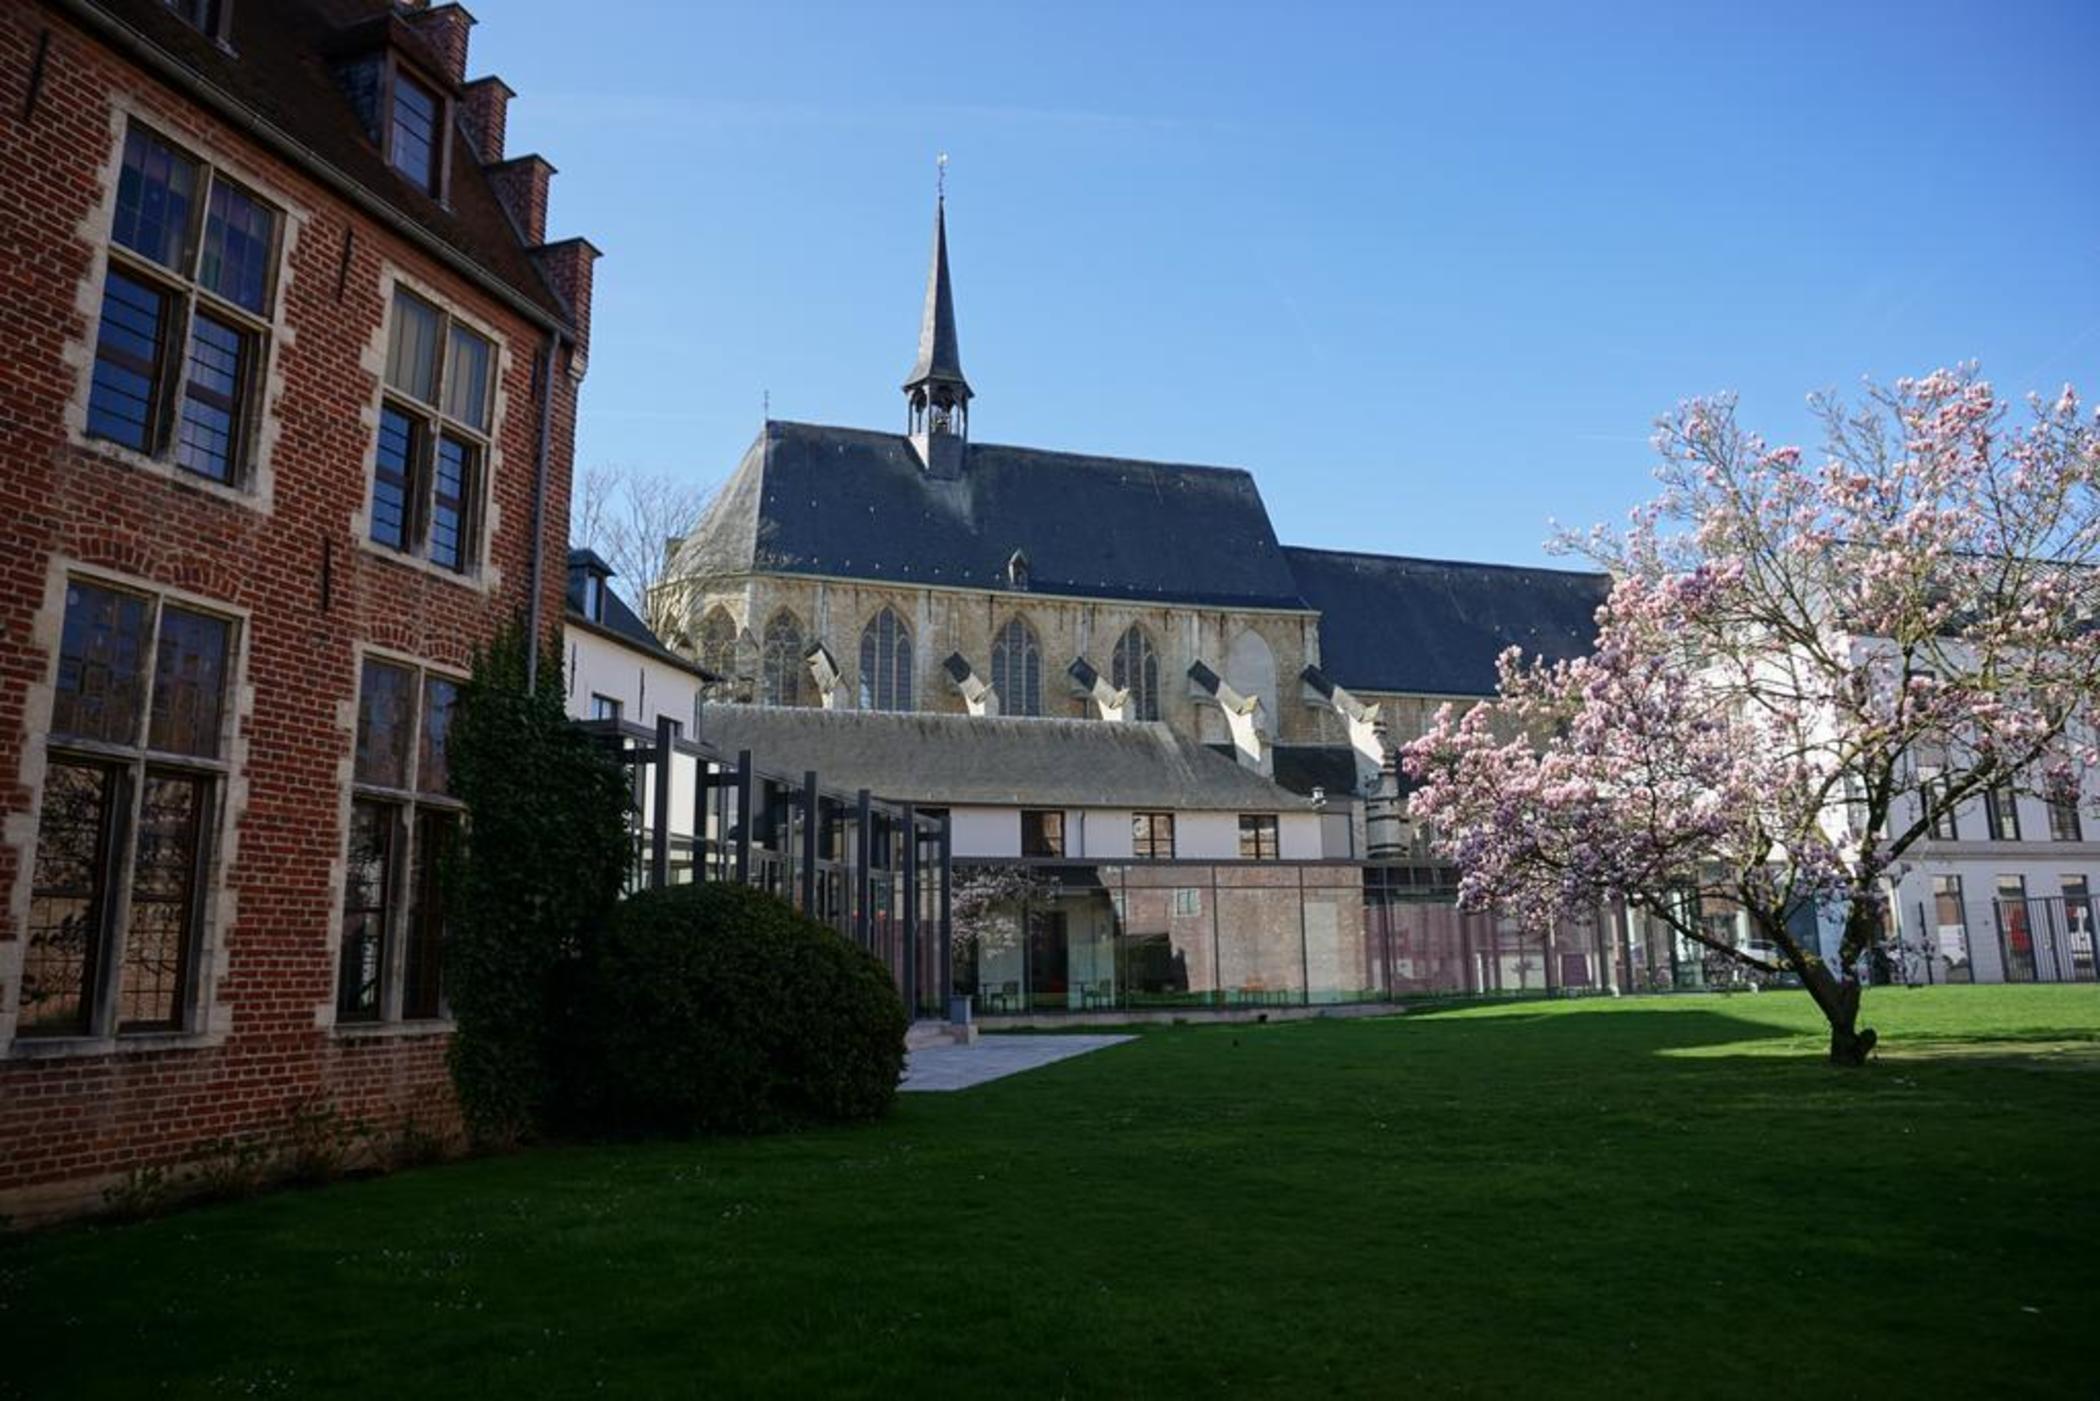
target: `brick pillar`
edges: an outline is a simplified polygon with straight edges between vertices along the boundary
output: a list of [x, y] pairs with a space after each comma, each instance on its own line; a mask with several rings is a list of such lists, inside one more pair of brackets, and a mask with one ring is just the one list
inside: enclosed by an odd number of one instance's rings
[[541, 156], [530, 154], [502, 161], [488, 168], [488, 174], [498, 196], [516, 224], [523, 242], [529, 246], [544, 243], [550, 183], [556, 169]]
[[466, 84], [462, 91], [461, 110], [463, 123], [483, 166], [496, 166], [504, 161], [508, 101], [516, 95], [501, 78], [486, 76]]
[[456, 84], [464, 81], [468, 58], [468, 33], [476, 20], [456, 2], [419, 7], [403, 17], [412, 30], [423, 40], [439, 63], [442, 71]]
[[601, 252], [585, 238], [577, 237], [532, 249], [532, 254], [542, 274], [568, 307], [576, 337], [577, 375], [580, 379], [589, 346], [594, 265]]

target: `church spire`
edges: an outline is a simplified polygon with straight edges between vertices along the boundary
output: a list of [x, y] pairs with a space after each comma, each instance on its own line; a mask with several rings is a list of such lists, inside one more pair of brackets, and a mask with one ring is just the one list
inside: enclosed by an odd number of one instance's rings
[[973, 394], [961, 367], [946, 244], [944, 187], [946, 155], [939, 157], [940, 185], [937, 191], [936, 226], [916, 363], [903, 387], [908, 399], [910, 436], [921, 443], [921, 458], [933, 467], [932, 440], [941, 438], [966, 439], [968, 406]]

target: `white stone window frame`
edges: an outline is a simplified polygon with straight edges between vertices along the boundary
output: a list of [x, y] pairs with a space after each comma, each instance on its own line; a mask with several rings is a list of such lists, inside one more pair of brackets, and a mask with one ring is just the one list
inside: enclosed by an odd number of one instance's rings
[[[297, 340], [288, 320], [294, 250], [311, 217], [249, 163], [226, 148], [186, 130], [175, 136], [176, 124], [119, 93], [111, 95], [107, 154], [101, 173], [101, 196], [82, 224], [78, 235], [93, 251], [89, 272], [76, 287], [75, 308], [82, 334], [67, 344], [65, 355], [77, 378], [65, 411], [64, 430], [70, 446], [216, 499], [271, 514], [274, 496], [273, 458], [282, 432], [281, 406], [286, 392], [283, 353]], [[174, 293], [182, 301], [180, 336], [170, 334], [168, 353], [179, 361], [166, 386], [164, 441], [149, 454], [89, 433], [88, 414], [108, 271], [114, 265]], [[247, 420], [241, 465], [233, 483], [219, 483], [175, 464], [172, 417], [179, 412], [186, 375], [189, 327], [200, 297], [207, 300], [212, 310], [258, 337], [257, 368], [244, 410]], [[188, 274], [178, 273], [113, 243], [113, 232], [126, 137], [135, 122], [197, 161], [205, 174], [196, 215], [198, 233]], [[211, 181], [221, 175], [278, 212], [276, 245], [271, 271], [270, 315], [261, 318], [198, 286], [194, 276]]]
[[[356, 684], [342, 718], [350, 740], [340, 773], [339, 841], [329, 889], [328, 996], [317, 1009], [316, 1024], [346, 1038], [447, 1032], [454, 1022], [441, 984], [438, 1016], [409, 1018], [404, 1015], [407, 933], [415, 896], [417, 817], [424, 808], [455, 813], [464, 828], [466, 809], [460, 800], [420, 790], [421, 739], [427, 679], [435, 677], [464, 687], [470, 678], [465, 671], [396, 649], [367, 643], [356, 650], [354, 660]], [[372, 1019], [342, 1020], [339, 1011], [353, 813], [360, 799], [393, 807], [393, 852], [386, 901], [387, 935], [382, 949], [379, 1014]], [[407, 786], [399, 789], [361, 782], [356, 775], [356, 739], [364, 692], [366, 662], [376, 661], [412, 672], [414, 704], [409, 724]]]
[[[372, 395], [360, 416], [366, 433], [362, 495], [350, 519], [351, 532], [363, 552], [490, 597], [501, 590], [503, 574], [491, 560], [491, 546], [503, 526], [494, 486], [503, 468], [502, 438], [510, 406], [506, 386], [512, 357], [507, 339], [493, 324], [449, 294], [403, 268], [389, 265], [381, 276], [382, 316], [360, 359], [373, 381]], [[471, 439], [482, 449], [482, 463], [470, 505], [471, 563], [462, 571], [429, 560], [426, 545], [399, 551], [372, 538], [373, 501], [377, 483], [381, 415], [389, 404], [424, 421], [434, 456], [436, 435], [449, 431]], [[387, 384], [388, 351], [396, 313], [397, 293], [404, 291], [434, 306], [446, 318], [447, 330], [454, 321], [491, 344], [489, 424], [485, 431], [458, 422], [442, 413], [445, 335], [440, 337], [438, 404], [424, 404]]]
[[[20, 783], [33, 795], [29, 809], [6, 818], [3, 839], [17, 854], [17, 872], [9, 903], [10, 923], [18, 937], [0, 942], [0, 1056], [17, 1059], [60, 1058], [222, 1045], [231, 1026], [231, 1009], [219, 999], [227, 964], [225, 933], [238, 919], [238, 894], [227, 879], [238, 858], [238, 835], [248, 801], [247, 722], [253, 714], [254, 694], [248, 678], [252, 630], [251, 610], [217, 598], [59, 555], [51, 561], [43, 600], [32, 625], [33, 639], [50, 657], [42, 677], [26, 690]], [[233, 626], [221, 714], [221, 759], [172, 756], [165, 766], [213, 774], [215, 783], [189, 966], [179, 1028], [118, 1032], [113, 1022], [119, 960], [103, 958], [88, 1034], [18, 1036], [19, 1002], [34, 881], [34, 862], [49, 767], [54, 757], [91, 754], [117, 762], [161, 765], [145, 745], [109, 747], [50, 735], [68, 588], [75, 581], [154, 599], [154, 631], [143, 660], [149, 671], [155, 664], [161, 608], [168, 604], [223, 619]], [[104, 943], [118, 943], [128, 922], [139, 790], [129, 794], [128, 840], [120, 856]], [[141, 702], [150, 718], [150, 687]]]

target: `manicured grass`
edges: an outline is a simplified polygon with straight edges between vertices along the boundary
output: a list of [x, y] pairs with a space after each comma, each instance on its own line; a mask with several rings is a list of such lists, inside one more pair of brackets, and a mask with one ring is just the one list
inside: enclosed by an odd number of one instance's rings
[[1826, 1396], [2091, 1394], [2100, 1352], [2100, 989], [2022, 988], [1874, 992], [1868, 1006], [1892, 1053], [1865, 1073], [1828, 1070], [1800, 993], [1483, 1007], [1384, 1020], [1148, 1031], [1140, 1041], [956, 1096], [910, 1096], [883, 1126], [752, 1141], [538, 1151], [193, 1212], [141, 1225], [67, 1230], [0, 1247], [0, 1391], [31, 1397], [178, 1395], [1397, 1395], [1409, 1393]]

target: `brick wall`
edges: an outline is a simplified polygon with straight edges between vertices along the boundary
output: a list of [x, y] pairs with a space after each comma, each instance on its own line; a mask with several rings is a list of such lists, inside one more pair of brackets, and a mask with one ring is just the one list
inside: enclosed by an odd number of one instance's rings
[[[6, 1041], [0, 1012], [0, 1212], [25, 1219], [94, 1203], [103, 1187], [139, 1167], [180, 1164], [224, 1137], [286, 1144], [295, 1107], [325, 1105], [391, 1133], [412, 1113], [422, 1130], [457, 1131], [440, 1028], [337, 1029], [331, 1025], [358, 649], [369, 642], [462, 668], [473, 646], [525, 603], [538, 409], [533, 365], [544, 334], [528, 320], [40, 6], [9, 6], [0, 17], [0, 390], [0, 888], [8, 903], [0, 940], [0, 1008], [14, 1008], [27, 915], [55, 637], [50, 598], [69, 561], [214, 601], [246, 620], [236, 756], [213, 881], [204, 1002], [185, 1034], [70, 1047]], [[115, 158], [127, 109], [240, 177], [289, 212], [264, 434], [270, 439], [267, 490], [247, 501], [144, 468], [78, 435], [93, 338]], [[487, 564], [479, 587], [383, 556], [361, 539], [378, 390], [370, 348], [381, 340], [388, 273], [413, 280], [498, 336], [501, 361]], [[576, 385], [558, 376], [544, 538], [543, 616], [560, 619]], [[22, 116], [34, 54], [42, 34], [51, 36], [33, 116]]]

